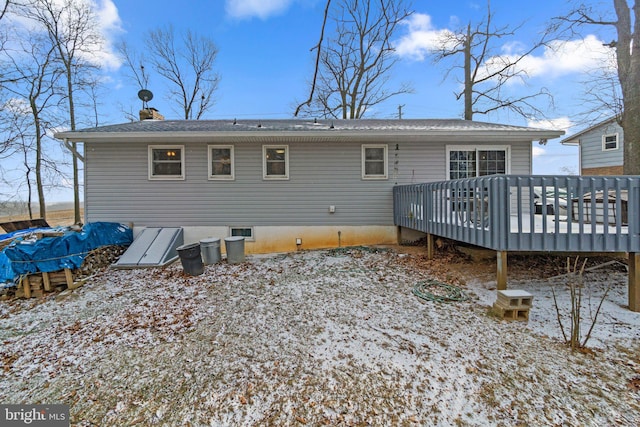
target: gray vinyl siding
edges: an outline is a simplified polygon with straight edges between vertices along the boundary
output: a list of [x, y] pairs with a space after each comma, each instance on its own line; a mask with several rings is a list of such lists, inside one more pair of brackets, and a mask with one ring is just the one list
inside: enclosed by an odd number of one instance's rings
[[[580, 138], [580, 144], [581, 166], [583, 169], [588, 168], [617, 166], [623, 165], [623, 129], [615, 122], [595, 129], [587, 133]], [[603, 135], [609, 135], [618, 133], [618, 149], [614, 150], [603, 150], [602, 145], [602, 139]]]
[[[131, 222], [138, 226], [264, 226], [353, 225], [393, 225], [393, 210], [392, 189], [394, 185], [444, 180], [446, 176], [446, 143], [388, 142], [388, 180], [363, 180], [361, 168], [362, 143], [289, 141], [282, 144], [289, 147], [289, 180], [263, 180], [262, 159], [262, 144], [257, 142], [215, 143], [234, 145], [235, 181], [208, 180], [207, 142], [176, 144], [185, 146], [185, 181], [148, 180], [148, 144], [144, 143], [87, 143], [85, 151], [85, 202], [87, 221], [102, 221]], [[528, 174], [531, 170], [531, 141], [511, 144], [511, 174]], [[336, 207], [336, 213], [328, 213], [331, 205]]]

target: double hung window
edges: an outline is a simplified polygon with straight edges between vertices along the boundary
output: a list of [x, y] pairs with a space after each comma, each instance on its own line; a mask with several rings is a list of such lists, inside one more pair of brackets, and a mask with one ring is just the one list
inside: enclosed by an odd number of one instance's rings
[[618, 134], [616, 133], [617, 134], [603, 135], [602, 138], [602, 150], [605, 151], [614, 150], [618, 149]]
[[209, 180], [234, 180], [234, 147], [230, 145], [210, 145], [208, 148]]
[[387, 151], [388, 149], [386, 144], [372, 145], [362, 145], [362, 179], [387, 179], [387, 172], [388, 168], [387, 159]]
[[263, 145], [263, 179], [278, 179], [285, 180], [289, 179], [289, 150], [287, 145]]
[[185, 180], [184, 146], [180, 145], [153, 145], [148, 147], [148, 176], [150, 180]]

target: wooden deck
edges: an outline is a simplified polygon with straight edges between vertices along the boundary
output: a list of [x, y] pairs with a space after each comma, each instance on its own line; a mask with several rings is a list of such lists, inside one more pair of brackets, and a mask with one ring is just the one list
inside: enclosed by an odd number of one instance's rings
[[[526, 176], [497, 175], [478, 178], [399, 186], [394, 187], [394, 221], [397, 226], [424, 232], [428, 237], [427, 241], [432, 242], [433, 236], [440, 236], [497, 251], [497, 289], [507, 289], [507, 253], [517, 251], [524, 252], [554, 252], [627, 253], [629, 257], [629, 308], [634, 311], [640, 311], [640, 267], [638, 263], [640, 250], [640, 176], [581, 177], [565, 176]], [[428, 246], [429, 256], [432, 256], [432, 246]]]

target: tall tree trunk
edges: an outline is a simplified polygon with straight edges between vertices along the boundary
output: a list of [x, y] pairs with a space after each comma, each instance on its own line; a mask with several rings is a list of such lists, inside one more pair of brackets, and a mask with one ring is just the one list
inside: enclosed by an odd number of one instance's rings
[[28, 152], [25, 145], [23, 145], [24, 150], [23, 152], [24, 156], [25, 174], [25, 180], [27, 187], [27, 208], [29, 219], [33, 219], [32, 200], [32, 190], [30, 178], [31, 173], [31, 169], [29, 165], [28, 158]]
[[[46, 219], [46, 203], [42, 179], [42, 138], [40, 132], [40, 124], [38, 123], [39, 119], [36, 119], [36, 163], [35, 170], [37, 191], [38, 195], [39, 209], [39, 214], [41, 219]], [[28, 193], [31, 193], [30, 189]]]
[[[621, 122], [624, 132], [624, 160], [623, 173], [626, 175], [640, 175], [640, 108], [638, 108], [638, 101], [634, 102], [625, 103], [627, 109], [623, 113], [623, 117]], [[640, 100], [639, 92], [636, 88], [635, 93], [636, 99]]]
[[625, 175], [640, 175], [640, 68], [640, 2], [637, 0], [633, 8], [635, 27], [632, 31], [633, 39], [631, 43], [633, 52], [629, 60], [629, 64], [627, 88], [623, 94], [624, 98], [624, 110], [622, 119], [624, 132], [624, 166], [623, 170]]
[[467, 30], [467, 35], [464, 41], [464, 114], [464, 120], [473, 120], [473, 86], [471, 64], [471, 58], [472, 54], [471, 49], [472, 39], [471, 28], [471, 24], [469, 24]]
[[621, 125], [624, 131], [624, 153], [623, 174], [628, 175], [640, 175], [640, 87], [638, 83], [640, 79], [640, 55], [639, 51], [640, 43], [640, 5], [637, 1], [633, 8], [634, 17], [632, 21], [631, 11], [626, 0], [613, 0], [615, 11], [618, 19], [615, 25], [618, 37], [616, 48], [616, 55], [618, 70], [618, 75], [621, 87], [623, 100], [623, 107]]
[[[39, 213], [40, 218], [46, 219], [46, 203], [42, 179], [42, 135], [40, 119], [38, 108], [32, 96], [30, 99], [30, 105], [34, 120], [36, 148], [35, 174], [36, 178], [36, 186], [38, 195]], [[28, 175], [27, 180], [29, 191], [29, 206], [31, 203], [31, 188]], [[31, 214], [30, 217], [32, 219]]]

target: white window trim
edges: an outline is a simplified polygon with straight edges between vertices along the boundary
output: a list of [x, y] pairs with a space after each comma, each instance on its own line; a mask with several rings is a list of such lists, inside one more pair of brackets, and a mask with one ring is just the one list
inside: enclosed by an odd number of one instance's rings
[[511, 146], [507, 145], [446, 145], [446, 168], [445, 172], [446, 176], [446, 180], [450, 180], [450, 152], [453, 151], [488, 151], [486, 150], [495, 151], [501, 150], [505, 151], [506, 162], [505, 167], [505, 174], [511, 174]]
[[[208, 151], [208, 179], [218, 181], [218, 180], [229, 181], [235, 180], [235, 168], [234, 149], [234, 145], [208, 145], [207, 149]], [[230, 149], [230, 163], [231, 175], [213, 175], [212, 154], [212, 149]]]
[[[263, 172], [263, 180], [289, 180], [289, 145], [263, 145], [262, 148]], [[285, 149], [285, 175], [267, 175], [267, 149], [279, 149], [277, 148]]]
[[[186, 154], [184, 145], [148, 145], [148, 180], [185, 180], [186, 173], [185, 166], [185, 160]], [[158, 150], [158, 149], [162, 150], [167, 149], [179, 149], [181, 153], [181, 175], [153, 175], [153, 150]]]
[[245, 237], [245, 241], [255, 241], [255, 231], [254, 227], [250, 226], [229, 226], [228, 231], [228, 237], [233, 237], [232, 230], [235, 229], [250, 229], [251, 231], [251, 237]]
[[[364, 180], [388, 180], [388, 144], [363, 144], [361, 150], [361, 178]], [[384, 175], [370, 175], [366, 174], [366, 148], [384, 148]]]
[[[606, 134], [602, 135], [602, 151], [611, 151], [618, 150], [620, 146], [619, 141], [619, 134], [617, 133], [613, 133], [609, 134]], [[616, 136], [616, 147], [614, 148], [606, 148], [606, 137]]]

